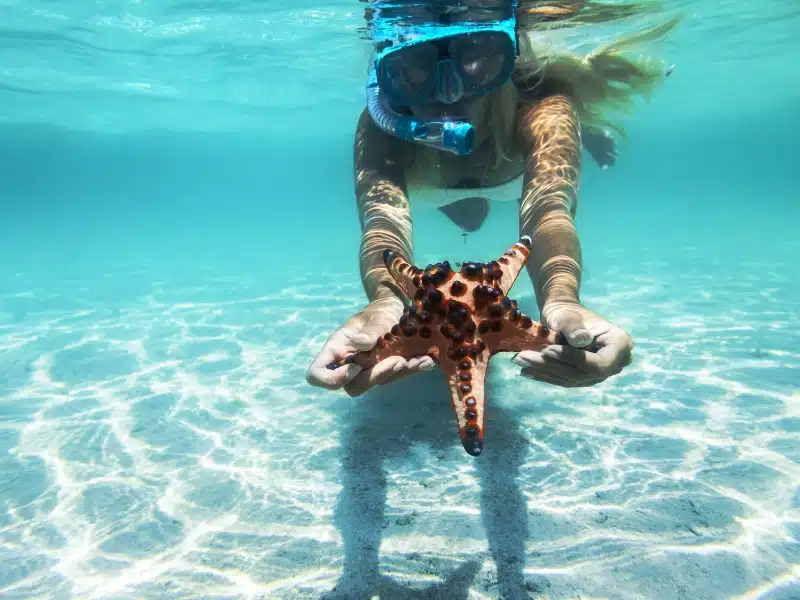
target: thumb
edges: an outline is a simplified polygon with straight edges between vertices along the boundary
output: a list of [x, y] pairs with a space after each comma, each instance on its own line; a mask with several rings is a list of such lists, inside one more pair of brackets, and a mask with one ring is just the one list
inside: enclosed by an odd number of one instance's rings
[[379, 337], [380, 337], [390, 330], [392, 324], [386, 315], [376, 314], [370, 316], [358, 332], [351, 337], [351, 344], [355, 349], [364, 351], [372, 349], [375, 345]]
[[555, 311], [548, 318], [548, 325], [553, 329], [559, 332], [566, 338], [569, 345], [578, 348], [583, 348], [588, 346], [593, 342], [593, 337], [588, 328], [581, 311], [576, 307], [562, 307]]

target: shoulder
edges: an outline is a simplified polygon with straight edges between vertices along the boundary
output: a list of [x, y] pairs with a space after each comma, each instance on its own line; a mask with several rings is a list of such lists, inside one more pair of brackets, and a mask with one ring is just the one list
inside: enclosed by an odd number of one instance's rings
[[578, 115], [574, 105], [569, 96], [562, 94], [552, 94], [524, 100], [519, 103], [517, 113], [515, 127], [515, 135], [518, 146], [526, 154], [531, 152], [537, 147], [541, 147], [544, 140], [555, 137], [565, 140], [572, 139], [574, 143], [580, 144], [580, 124]]
[[355, 156], [357, 164], [370, 163], [376, 165], [380, 163], [390, 163], [407, 167], [413, 159], [414, 151], [414, 145], [389, 134], [377, 126], [365, 107], [357, 120], [354, 143]]

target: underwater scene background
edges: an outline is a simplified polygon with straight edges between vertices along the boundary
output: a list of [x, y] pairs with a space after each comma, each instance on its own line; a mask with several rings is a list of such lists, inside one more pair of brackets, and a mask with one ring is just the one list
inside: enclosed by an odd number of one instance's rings
[[[634, 363], [620, 375], [589, 389], [562, 389], [523, 379], [507, 356], [496, 357], [490, 372], [486, 453], [475, 460], [459, 444], [443, 377], [434, 370], [357, 398], [308, 386], [304, 371], [329, 334], [365, 303], [358, 272], [359, 228], [352, 185], [352, 140], [363, 104], [368, 49], [359, 36], [364, 5], [353, 0], [313, 3], [306, 0], [53, 2], [8, 0], [0, 4], [0, 472], [0, 595], [7, 599], [525, 598], [800, 599], [800, 252], [797, 160], [800, 119], [797, 0], [670, 2], [685, 20], [657, 53], [676, 65], [665, 86], [631, 115], [615, 167], [603, 171], [586, 158], [577, 221], [585, 259], [583, 302], [630, 333], [636, 344]], [[416, 263], [492, 259], [517, 239], [516, 204], [497, 203], [483, 229], [466, 237], [436, 209], [414, 212]], [[530, 314], [538, 315], [528, 277], [522, 275], [512, 294]]]

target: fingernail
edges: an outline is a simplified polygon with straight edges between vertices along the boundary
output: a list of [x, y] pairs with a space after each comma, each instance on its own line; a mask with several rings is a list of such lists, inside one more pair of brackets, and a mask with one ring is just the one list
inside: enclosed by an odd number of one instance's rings
[[569, 337], [571, 345], [582, 347], [588, 345], [592, 341], [592, 337], [589, 331], [585, 329], [578, 329], [573, 331]]
[[516, 364], [521, 367], [530, 367], [534, 364], [533, 363], [523, 358], [518, 355], [516, 355], [512, 358], [512, 362]]

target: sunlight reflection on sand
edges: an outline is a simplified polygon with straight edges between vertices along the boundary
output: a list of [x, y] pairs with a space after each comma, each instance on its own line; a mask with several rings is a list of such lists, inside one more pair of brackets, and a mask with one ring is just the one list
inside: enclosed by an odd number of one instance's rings
[[[389, 406], [310, 388], [304, 381], [305, 366], [332, 329], [361, 306], [358, 282], [332, 275], [293, 278], [279, 291], [248, 276], [204, 276], [177, 282], [151, 277], [134, 294], [114, 296], [114, 282], [131, 274], [122, 271], [61, 290], [42, 290], [18, 277], [3, 296], [0, 324], [2, 367], [0, 413], [2, 589], [5, 598], [318, 598], [343, 576], [343, 533], [334, 515], [345, 480], [368, 486], [373, 476], [347, 448], [364, 448], [381, 456], [387, 505], [379, 528], [381, 589], [434, 590], [470, 560], [479, 562], [465, 578], [469, 598], [495, 598], [503, 584], [487, 539], [481, 498], [484, 473], [461, 450], [447, 407], [418, 408], [396, 402]], [[500, 441], [521, 457], [518, 471], [487, 485], [517, 485], [527, 512], [522, 573], [529, 598], [800, 598], [800, 431], [798, 286], [792, 265], [769, 265], [770, 286], [753, 302], [755, 264], [710, 283], [701, 271], [684, 273], [680, 296], [665, 264], [653, 263], [611, 274], [606, 283], [587, 284], [585, 303], [632, 333], [637, 342], [635, 363], [619, 377], [588, 390], [561, 390], [522, 380], [506, 357], [495, 358], [490, 376], [490, 405], [503, 408], [489, 424], [486, 461]], [[441, 395], [436, 372], [397, 389]], [[508, 434], [503, 418], [517, 428]]]

